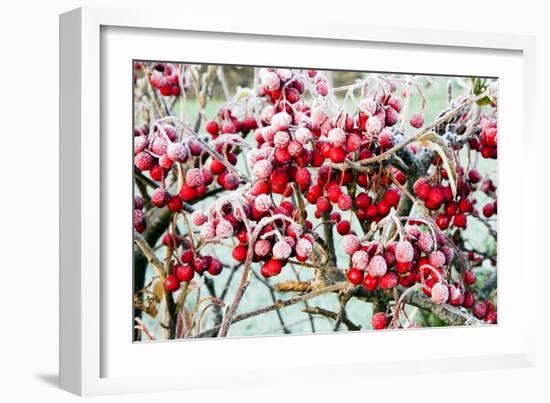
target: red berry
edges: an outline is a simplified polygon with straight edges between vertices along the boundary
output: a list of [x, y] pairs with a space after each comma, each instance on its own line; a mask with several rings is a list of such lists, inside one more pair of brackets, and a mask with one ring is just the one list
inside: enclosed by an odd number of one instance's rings
[[493, 215], [495, 211], [494, 204], [492, 203], [488, 203], [483, 207], [482, 211], [483, 215], [488, 218], [492, 216]]
[[169, 199], [169, 195], [167, 191], [166, 190], [161, 188], [158, 188], [153, 191], [151, 198], [151, 203], [156, 207], [160, 208], [164, 207], [167, 203]]
[[350, 196], [346, 194], [340, 194], [339, 198], [338, 199], [338, 206], [342, 211], [346, 211], [351, 209], [352, 205], [352, 200]]
[[369, 207], [370, 203], [370, 197], [365, 193], [360, 193], [356, 196], [355, 201], [355, 205], [359, 208], [363, 209], [367, 209]]
[[392, 207], [396, 207], [398, 204], [400, 199], [400, 195], [398, 191], [395, 189], [388, 189], [385, 194], [384, 196], [384, 200], [388, 205]]
[[388, 214], [390, 210], [390, 206], [383, 200], [381, 200], [377, 205], [377, 210], [379, 216], [384, 217]]
[[384, 329], [386, 326], [387, 319], [385, 313], [381, 312], [377, 312], [372, 316], [372, 320], [371, 321], [373, 329], [378, 330]]
[[174, 267], [173, 271], [178, 280], [182, 282], [188, 282], [192, 280], [194, 276], [195, 272], [193, 267], [192, 265], [188, 263], [184, 263], [183, 265], [178, 265]]
[[173, 212], [178, 212], [182, 210], [183, 204], [181, 198], [177, 195], [175, 195], [170, 197], [167, 203], [167, 207]]
[[487, 314], [488, 310], [487, 304], [485, 302], [481, 301], [477, 303], [476, 303], [473, 308], [473, 313], [475, 317], [479, 319], [483, 319]]
[[377, 288], [379, 281], [377, 277], [374, 277], [368, 274], [364, 277], [363, 283], [363, 287], [367, 290], [372, 292], [373, 291]]
[[443, 203], [444, 199], [444, 195], [443, 190], [439, 187], [435, 187], [431, 189], [429, 194], [428, 201], [434, 205], [435, 206], [439, 206], [436, 209]]
[[173, 275], [168, 275], [164, 281], [164, 286], [167, 292], [174, 292], [178, 290], [180, 285], [180, 282], [179, 282], [177, 277]]
[[419, 128], [423, 126], [424, 122], [424, 118], [422, 114], [420, 113], [413, 113], [410, 119], [410, 123], [412, 127], [417, 128]]
[[317, 209], [321, 212], [327, 212], [331, 209], [331, 205], [329, 201], [325, 196], [322, 196], [318, 198], [316, 203]]
[[220, 161], [215, 159], [213, 161], [212, 159], [210, 166], [210, 170], [214, 175], [218, 175], [225, 171], [226, 169], [225, 165]]
[[352, 269], [348, 270], [347, 275], [348, 281], [352, 284], [356, 285], [360, 284], [363, 280], [364, 275], [363, 271], [355, 268], [350, 268]]
[[332, 147], [330, 150], [329, 157], [333, 163], [342, 163], [345, 159], [345, 152], [343, 148], [341, 147]]
[[345, 235], [349, 233], [350, 231], [350, 222], [347, 220], [342, 220], [337, 223], [336, 227], [338, 234], [343, 235]]
[[211, 258], [208, 267], [208, 273], [213, 276], [216, 276], [221, 273], [223, 269], [223, 264], [217, 259], [215, 258]]
[[436, 220], [435, 221], [437, 226], [442, 230], [443, 230], [447, 229], [450, 223], [450, 218], [445, 214], [439, 214], [436, 218]]
[[467, 218], [463, 213], [459, 213], [454, 217], [453, 222], [453, 223], [456, 227], [461, 228], [465, 228], [467, 224]]
[[471, 270], [469, 269], [464, 272], [464, 282], [469, 285], [471, 285], [475, 283], [476, 279], [475, 273]]
[[219, 127], [218, 123], [212, 120], [211, 120], [207, 122], [206, 123], [205, 128], [208, 133], [214, 136], [219, 134]]
[[247, 256], [248, 250], [247, 246], [243, 245], [238, 245], [233, 249], [232, 253], [232, 257], [236, 260], [240, 262], [244, 262], [245, 261]]
[[422, 200], [426, 201], [429, 197], [431, 188], [428, 182], [425, 178], [420, 178], [415, 182], [413, 186], [413, 190], [418, 197]]

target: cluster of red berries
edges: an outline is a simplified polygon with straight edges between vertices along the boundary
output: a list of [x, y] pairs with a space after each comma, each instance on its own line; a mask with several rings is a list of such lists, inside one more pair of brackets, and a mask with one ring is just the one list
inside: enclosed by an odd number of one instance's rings
[[[397, 128], [402, 106], [394, 86], [382, 80], [375, 89], [364, 92], [355, 113], [330, 111], [327, 107], [330, 91], [327, 81], [321, 72], [266, 68], [259, 71], [260, 84], [254, 95], [255, 106], [235, 111], [232, 104], [221, 107], [213, 119], [204, 124], [210, 146], [184, 134], [181, 128], [164, 121], [134, 129], [134, 163], [137, 170], [148, 174], [159, 185], [151, 193], [151, 204], [158, 208], [166, 207], [173, 212], [180, 212], [185, 202], [191, 202], [203, 196], [211, 184], [229, 191], [203, 211], [195, 211], [191, 217], [192, 224], [199, 228], [202, 244], [214, 243], [233, 237], [239, 243], [232, 249], [232, 258], [238, 262], [250, 260], [261, 264], [261, 274], [265, 277], [277, 276], [290, 259], [305, 262], [312, 254], [316, 240], [306, 206], [301, 209], [287, 198], [294, 197], [297, 205], [303, 197], [313, 207], [314, 218], [335, 221], [337, 233], [343, 237], [344, 250], [350, 257], [351, 267], [345, 274], [352, 285], [362, 285], [368, 292], [390, 290], [398, 286], [409, 288], [419, 284], [425, 294], [438, 304], [446, 303], [472, 310], [475, 316], [488, 322], [496, 321], [496, 313], [489, 301], [475, 301], [473, 286], [476, 281], [475, 273], [454, 261], [454, 253], [444, 234], [426, 225], [425, 231], [420, 230], [421, 221], [409, 220], [407, 229], [398, 242], [371, 242], [363, 244], [351, 229], [354, 214], [364, 228], [385, 219], [398, 207], [403, 197], [402, 190], [411, 179], [385, 159], [373, 169], [358, 170], [353, 167], [390, 149], [404, 140], [404, 134]], [[452, 226], [461, 230], [467, 226], [469, 215], [479, 217], [473, 191], [481, 188], [492, 200], [483, 206], [483, 215], [488, 218], [496, 214], [496, 186], [488, 179], [483, 179], [477, 170], [471, 168], [466, 175], [463, 168], [458, 165], [455, 193], [440, 156], [435, 156], [431, 162], [433, 169], [414, 183], [413, 192], [429, 211], [441, 232]], [[187, 256], [191, 249], [186, 249], [165, 282], [167, 291], [178, 290], [180, 282], [191, 281], [195, 273], [216, 275], [223, 268], [219, 260], [206, 256]], [[470, 148], [478, 151], [486, 158], [496, 158], [496, 120], [482, 116], [480, 138], [469, 142]], [[179, 89], [178, 73], [172, 64], [156, 64], [151, 74], [151, 84], [164, 95], [176, 95], [174, 88]], [[135, 199], [134, 226], [140, 233], [146, 226], [142, 203]], [[251, 177], [249, 182], [237, 170], [238, 156], [242, 151], [245, 155]], [[171, 195], [167, 190], [166, 179], [171, 173], [178, 176], [178, 190]], [[408, 123], [417, 130], [425, 125], [422, 113], [413, 113]], [[373, 318], [373, 327], [377, 329], [387, 327], [387, 316], [378, 312]], [[410, 144], [407, 148], [413, 156], [420, 157], [419, 144]], [[253, 134], [256, 146], [252, 149], [242, 138], [249, 133]], [[164, 244], [180, 244], [178, 237], [166, 234]], [[349, 212], [349, 219], [342, 219], [343, 212]], [[455, 266], [462, 267], [457, 275]], [[314, 100], [305, 95], [307, 90]]]
[[482, 116], [480, 119], [481, 132], [478, 139], [470, 140], [469, 144], [472, 149], [479, 151], [482, 157], [488, 159], [497, 159], [497, 124], [496, 119]]
[[[472, 309], [475, 316], [481, 319], [486, 316], [479, 317], [474, 306], [475, 298], [470, 288], [476, 282], [476, 277], [472, 269], [464, 269], [461, 275], [453, 281], [449, 270], [454, 258], [453, 249], [448, 245], [444, 236], [440, 232], [434, 237], [431, 232], [421, 232], [418, 226], [410, 226], [407, 230], [405, 239], [398, 242], [392, 242], [385, 247], [375, 242], [362, 244], [356, 235], [350, 234], [344, 238], [344, 251], [351, 256], [352, 267], [347, 271], [347, 280], [354, 285], [362, 285], [365, 290], [372, 292], [378, 289], [389, 290], [399, 285], [408, 288], [416, 284], [421, 284], [423, 292], [437, 304], [447, 303], [451, 305]], [[380, 314], [373, 325], [375, 329], [383, 324]]]
[[[158, 90], [161, 95], [166, 96], [179, 96], [181, 92], [180, 83], [180, 75], [173, 64], [165, 63], [155, 63], [151, 72], [150, 82], [153, 88]], [[139, 62], [134, 63], [134, 68], [136, 72], [136, 76], [142, 72], [143, 64]], [[185, 85], [185, 76], [181, 77], [184, 87]]]
[[172, 273], [167, 276], [164, 281], [164, 286], [167, 292], [174, 292], [178, 290], [183, 282], [188, 283], [194, 278], [195, 274], [202, 275], [205, 273], [215, 276], [219, 275], [223, 269], [223, 265], [220, 260], [211, 256], [196, 254], [190, 249], [185, 249], [181, 255], [179, 262], [172, 267]]

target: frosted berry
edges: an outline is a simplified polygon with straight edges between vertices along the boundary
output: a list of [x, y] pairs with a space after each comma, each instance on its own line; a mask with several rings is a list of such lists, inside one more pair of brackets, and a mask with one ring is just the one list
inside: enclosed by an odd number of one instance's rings
[[234, 233], [233, 227], [229, 221], [224, 219], [221, 219], [216, 226], [216, 237], [221, 238], [228, 238], [232, 236], [233, 236], [233, 231]]
[[173, 161], [184, 161], [187, 156], [187, 150], [183, 144], [179, 143], [171, 143], [167, 148], [167, 150], [166, 155]]
[[191, 216], [191, 220], [194, 225], [199, 226], [203, 225], [208, 219], [206, 215], [200, 211], [196, 210], [198, 211], [194, 211]]
[[354, 267], [361, 270], [366, 270], [368, 266], [369, 260], [369, 256], [367, 252], [361, 250], [357, 250], [352, 256], [352, 263], [353, 267]]
[[374, 330], [380, 330], [385, 328], [386, 327], [387, 319], [385, 313], [381, 312], [376, 312], [372, 317], [371, 323]]
[[346, 135], [345, 131], [340, 128], [334, 128], [329, 131], [328, 135], [328, 139], [330, 143], [334, 146], [339, 147], [343, 146], [346, 142]]
[[167, 191], [166, 190], [161, 188], [158, 188], [153, 191], [151, 198], [151, 203], [156, 207], [160, 208], [165, 207], [169, 199], [169, 195]]
[[272, 165], [270, 161], [266, 160], [260, 160], [255, 163], [252, 168], [252, 171], [255, 176], [261, 179], [263, 179], [267, 178], [271, 175], [272, 171]]
[[415, 128], [419, 128], [423, 126], [424, 122], [424, 118], [422, 114], [420, 113], [413, 113], [410, 119], [410, 125]]
[[346, 211], [351, 209], [352, 205], [352, 200], [350, 196], [346, 194], [341, 194], [338, 199], [338, 206], [342, 211]]
[[288, 259], [288, 258], [292, 252], [292, 248], [291, 247], [287, 242], [283, 241], [279, 241], [274, 244], [272, 251], [273, 253], [273, 257], [278, 260], [284, 260]]
[[296, 247], [296, 254], [301, 257], [307, 257], [312, 253], [313, 249], [313, 245], [308, 239], [304, 238], [300, 238], [297, 242]]
[[419, 249], [423, 252], [428, 253], [432, 251], [434, 246], [434, 241], [432, 236], [428, 233], [421, 233], [419, 237], [418, 238], [418, 242], [417, 244]]
[[396, 260], [404, 263], [411, 262], [414, 258], [414, 249], [411, 243], [407, 241], [402, 241], [397, 244], [395, 251]]
[[383, 256], [379, 255], [375, 255], [370, 261], [367, 268], [369, 275], [370, 275], [374, 277], [380, 277], [386, 274], [387, 270], [387, 265], [386, 261]]
[[439, 304], [441, 304], [446, 303], [449, 297], [449, 291], [447, 286], [439, 282], [435, 284], [434, 284], [431, 290], [431, 298], [434, 303]]
[[381, 277], [379, 279], [379, 284], [380, 288], [384, 290], [388, 290], [393, 288], [397, 286], [399, 282], [399, 276], [396, 272], [392, 271], [389, 271]]
[[349, 255], [353, 255], [356, 251], [358, 251], [360, 247], [360, 243], [358, 238], [356, 235], [350, 234], [343, 237], [343, 244], [345, 253]]
[[284, 112], [275, 113], [271, 119], [271, 125], [273, 129], [275, 132], [287, 130], [292, 120], [290, 116], [287, 112], [283, 111]]
[[256, 197], [256, 198], [254, 202], [254, 205], [257, 210], [261, 212], [266, 212], [272, 207], [272, 203], [271, 198], [269, 195], [265, 194], [261, 194]]
[[313, 136], [312, 135], [310, 130], [306, 128], [302, 127], [301, 127], [295, 131], [295, 140], [304, 145], [310, 142]]
[[141, 171], [146, 171], [152, 168], [154, 161], [153, 157], [149, 154], [146, 152], [140, 152], [135, 155], [134, 159], [134, 163], [137, 168]]
[[429, 260], [430, 264], [436, 268], [439, 268], [446, 264], [446, 258], [444, 254], [444, 253], [439, 250], [437, 250], [432, 252], [429, 256]]
[[204, 177], [202, 169], [198, 168], [192, 168], [188, 170], [187, 171], [185, 177], [185, 183], [189, 186], [193, 187], [197, 187], [203, 185], [204, 183]]

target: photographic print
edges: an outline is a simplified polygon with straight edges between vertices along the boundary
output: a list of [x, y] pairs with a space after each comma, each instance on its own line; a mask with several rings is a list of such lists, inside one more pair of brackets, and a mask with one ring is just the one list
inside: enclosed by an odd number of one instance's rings
[[222, 65], [135, 60], [131, 72], [133, 91], [133, 133], [119, 134], [133, 136], [133, 314], [131, 319], [134, 342], [358, 331], [374, 331], [497, 324], [497, 198], [498, 78], [468, 77], [390, 72], [330, 71], [310, 68]]

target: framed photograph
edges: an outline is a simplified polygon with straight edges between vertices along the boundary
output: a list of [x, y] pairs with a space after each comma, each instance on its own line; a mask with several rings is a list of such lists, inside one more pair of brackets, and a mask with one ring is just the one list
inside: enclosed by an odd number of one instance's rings
[[253, 23], [243, 27], [225, 20], [193, 18], [182, 21], [175, 16], [146, 11], [84, 8], [60, 16], [60, 157], [60, 245], [60, 384], [65, 390], [84, 395], [271, 383], [274, 370], [279, 382], [291, 382], [297, 376], [316, 379], [356, 370], [366, 375], [395, 368], [434, 371], [531, 366], [534, 358], [534, 335], [524, 307], [535, 302], [534, 292], [515, 285], [535, 276], [534, 256], [526, 252], [535, 223], [517, 186], [535, 186], [513, 166], [527, 161], [534, 116], [526, 101], [534, 95], [534, 39], [524, 36], [416, 30], [306, 21], [298, 27], [284, 22], [274, 28]]

